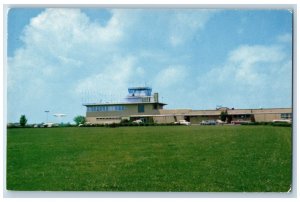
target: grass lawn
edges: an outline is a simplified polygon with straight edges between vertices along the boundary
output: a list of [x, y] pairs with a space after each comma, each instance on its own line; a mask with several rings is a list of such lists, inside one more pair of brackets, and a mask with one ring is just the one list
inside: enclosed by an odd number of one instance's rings
[[292, 176], [291, 127], [255, 126], [156, 126], [158, 127], [82, 128], [41, 128], [7, 129], [7, 190], [38, 190], [61, 191], [146, 191], [223, 192], [287, 192], [290, 188]]

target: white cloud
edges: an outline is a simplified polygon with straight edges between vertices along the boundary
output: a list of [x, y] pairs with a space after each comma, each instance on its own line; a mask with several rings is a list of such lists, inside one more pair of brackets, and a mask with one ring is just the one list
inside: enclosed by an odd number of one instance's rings
[[[122, 28], [123, 24], [121, 23], [119, 18], [123, 16], [114, 10], [113, 15], [109, 21], [105, 26], [91, 22], [89, 18], [83, 13], [78, 9], [48, 9], [47, 10], [31, 20], [30, 25], [26, 28], [23, 39], [27, 46], [33, 46], [33, 44], [38, 44], [39, 48], [43, 44], [49, 45], [49, 41], [53, 43], [51, 47], [53, 50], [58, 50], [59, 45], [64, 44], [64, 50], [70, 49], [75, 45], [85, 43], [95, 43], [99, 45], [99, 43], [104, 44], [109, 43], [109, 44], [118, 42], [122, 37]], [[68, 42], [75, 42], [73, 43], [66, 43]]]
[[[164, 89], [163, 94], [173, 98], [166, 102], [179, 108], [189, 106], [196, 109], [212, 109], [219, 105], [238, 108], [273, 107], [290, 107], [292, 83], [292, 61], [285, 47], [280, 44], [274, 44], [272, 45], [242, 45], [229, 52], [227, 57], [224, 62], [217, 66], [215, 66], [205, 72], [199, 69], [199, 74], [193, 71], [193, 75], [172, 83], [168, 86], [168, 80], [163, 72], [160, 72], [161, 78], [157, 78], [158, 84], [167, 86], [168, 92]], [[184, 99], [185, 106], [181, 106], [175, 101]], [[172, 93], [176, 88], [176, 94]], [[198, 80], [195, 82], [191, 79]], [[177, 81], [175, 79], [170, 81]], [[181, 75], [179, 73], [175, 75]]]
[[270, 64], [281, 62], [286, 56], [279, 46], [267, 46], [255, 45], [251, 46], [247, 45], [244, 45], [231, 52], [229, 55], [228, 61], [223, 70], [231, 73], [231, 77], [250, 85], [257, 85], [262, 82], [264, 75], [270, 70], [267, 68], [271, 68]]
[[12, 80], [21, 78], [25, 79], [27, 74], [32, 75], [30, 78], [34, 78], [34, 74], [37, 76], [51, 76], [55, 79], [68, 75], [72, 71], [78, 71], [78, 68], [85, 68], [92, 69], [95, 63], [106, 61], [100, 57], [106, 54], [110, 54], [117, 49], [116, 43], [119, 43], [123, 35], [123, 27], [124, 23], [120, 23], [122, 16], [121, 12], [114, 11], [112, 16], [108, 23], [104, 26], [91, 22], [87, 16], [78, 9], [47, 9], [39, 15], [31, 20], [30, 24], [26, 28], [22, 37], [24, 42], [24, 46], [16, 51], [14, 57], [9, 59], [9, 73], [9, 87], [14, 87]]
[[273, 46], [253, 45], [251, 46], [247, 45], [243, 45], [232, 51], [229, 56], [229, 61], [232, 62], [236, 62], [246, 64], [250, 64], [258, 62], [275, 62], [279, 61], [283, 59], [285, 55], [283, 53], [280, 49], [282, 49], [278, 46]]
[[[235, 103], [245, 103], [235, 107], [248, 107], [253, 106], [253, 103], [257, 103], [260, 101], [263, 103], [270, 103], [265, 99], [272, 99], [273, 104], [278, 107], [282, 103], [286, 103], [286, 100], [291, 100], [291, 70], [292, 72], [291, 58], [288, 58], [286, 54], [280, 46], [243, 45], [230, 52], [226, 61], [223, 65], [212, 69], [207, 73], [198, 77], [199, 85], [198, 92], [205, 97], [214, 97], [214, 104], [221, 104], [231, 106]], [[214, 92], [210, 90], [214, 88]], [[282, 96], [278, 96], [279, 93]]]
[[188, 72], [187, 74], [188, 68], [185, 67], [180, 65], [176, 65], [174, 66], [170, 66], [164, 69], [157, 73], [157, 75], [154, 81], [155, 86], [158, 88], [167, 88], [171, 87], [171, 88], [179, 85], [183, 83], [188, 74]]
[[[117, 57], [119, 45], [124, 38], [124, 30], [131, 23], [123, 20], [125, 14], [120, 10], [111, 10], [112, 15], [105, 26], [92, 22], [87, 16], [78, 9], [58, 9], [47, 9], [36, 17], [32, 19], [25, 29], [22, 36], [23, 46], [15, 51], [14, 56], [8, 59], [8, 109], [9, 119], [18, 120], [20, 112], [25, 113], [29, 116], [30, 121], [36, 121], [42, 111], [47, 107], [55, 106], [58, 109], [64, 110], [64, 113], [75, 113], [74, 108], [80, 110], [81, 101], [75, 90], [79, 80], [94, 74], [99, 74], [103, 72], [109, 73], [112, 77], [114, 81], [111, 85], [116, 87], [118, 81], [123, 82], [123, 75], [119, 77], [115, 72], [110, 72], [106, 67], [112, 62], [112, 58]], [[120, 72], [124, 75], [131, 71], [129, 63], [127, 70], [125, 66]], [[125, 65], [131, 61], [126, 59], [121, 65]], [[121, 56], [120, 60], [124, 61]]]
[[[79, 80], [75, 87], [75, 90], [77, 93], [82, 95], [88, 92], [98, 92], [102, 94], [112, 94], [113, 96], [117, 96], [125, 93], [130, 82], [130, 79], [135, 79], [135, 76], [141, 76], [138, 74], [142, 74], [140, 67], [135, 67], [135, 58], [131, 57], [125, 58], [115, 58], [111, 65], [105, 67], [102, 71], [99, 69], [98, 73], [89, 76], [83, 79]], [[138, 72], [135, 75], [134, 72]]]
[[181, 10], [177, 11], [174, 15], [170, 22], [170, 28], [169, 41], [171, 45], [175, 47], [183, 44], [188, 40], [198, 31], [204, 28], [207, 23], [218, 11], [214, 10], [205, 10], [207, 9], [194, 10], [190, 9], [192, 10], [185, 10], [185, 12], [181, 12]]
[[292, 35], [288, 33], [284, 33], [286, 34], [279, 35], [277, 38], [278, 42], [285, 43], [291, 43], [292, 41]]

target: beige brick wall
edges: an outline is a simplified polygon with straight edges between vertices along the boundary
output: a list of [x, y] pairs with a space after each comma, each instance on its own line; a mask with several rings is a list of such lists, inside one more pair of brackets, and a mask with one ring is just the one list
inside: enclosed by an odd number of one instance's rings
[[279, 114], [275, 113], [277, 114], [274, 113], [270, 114], [264, 113], [260, 113], [258, 114], [254, 114], [255, 121], [258, 122], [270, 122], [276, 119], [281, 119], [281, 113]]
[[153, 119], [155, 123], [171, 123], [175, 122], [174, 116], [154, 116]]

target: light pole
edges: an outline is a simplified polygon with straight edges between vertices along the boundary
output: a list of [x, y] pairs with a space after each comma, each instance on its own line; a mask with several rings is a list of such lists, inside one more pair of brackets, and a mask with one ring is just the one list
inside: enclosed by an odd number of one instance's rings
[[46, 123], [48, 123], [48, 113], [51, 111], [47, 110], [43, 112], [47, 113], [46, 114]]

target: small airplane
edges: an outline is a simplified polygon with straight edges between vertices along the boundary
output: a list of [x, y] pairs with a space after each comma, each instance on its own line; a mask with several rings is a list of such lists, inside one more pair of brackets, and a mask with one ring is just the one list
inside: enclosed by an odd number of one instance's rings
[[62, 117], [66, 116], [66, 114], [58, 113], [52, 115], [58, 117]]

